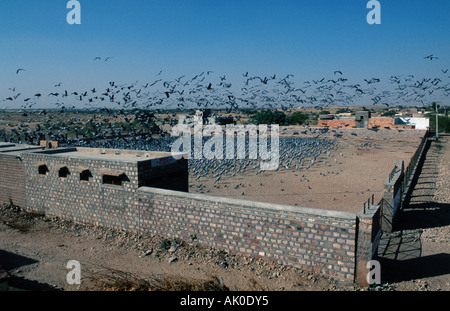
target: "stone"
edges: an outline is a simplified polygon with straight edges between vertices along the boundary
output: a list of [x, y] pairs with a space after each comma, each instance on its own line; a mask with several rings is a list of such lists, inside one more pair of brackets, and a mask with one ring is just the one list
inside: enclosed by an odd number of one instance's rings
[[172, 245], [168, 250], [168, 252], [172, 254], [173, 253], [179, 248], [175, 245]]
[[178, 261], [178, 258], [176, 257], [170, 257], [168, 261], [170, 263], [172, 263]]
[[151, 248], [143, 254], [145, 255], [143, 256], [147, 256], [152, 254], [153, 253], [153, 249]]

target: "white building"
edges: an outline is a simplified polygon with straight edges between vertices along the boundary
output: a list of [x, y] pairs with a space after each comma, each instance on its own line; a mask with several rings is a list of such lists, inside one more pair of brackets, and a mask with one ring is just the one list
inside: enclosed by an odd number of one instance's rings
[[429, 129], [429, 118], [425, 118], [405, 117], [398, 117], [396, 118], [395, 119], [395, 124], [398, 125], [412, 125], [418, 130], [425, 130]]

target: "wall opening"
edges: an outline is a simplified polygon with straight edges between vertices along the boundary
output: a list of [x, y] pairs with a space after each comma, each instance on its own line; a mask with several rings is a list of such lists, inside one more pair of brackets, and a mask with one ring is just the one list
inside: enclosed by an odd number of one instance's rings
[[40, 165], [38, 168], [38, 173], [41, 175], [47, 175], [47, 174], [49, 171], [48, 167], [45, 165]]
[[124, 179], [123, 174], [118, 176], [110, 175], [103, 175], [103, 184], [113, 185], [117, 185], [121, 186]]
[[68, 168], [66, 167], [61, 167], [59, 170], [58, 174], [60, 178], [67, 178], [70, 173]]
[[91, 172], [89, 170], [85, 170], [80, 173], [80, 180], [83, 181], [89, 181], [92, 176]]

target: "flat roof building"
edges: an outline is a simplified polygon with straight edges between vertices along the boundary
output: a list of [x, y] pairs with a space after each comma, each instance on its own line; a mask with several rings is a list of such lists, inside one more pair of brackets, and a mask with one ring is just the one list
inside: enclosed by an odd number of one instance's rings
[[136, 206], [138, 198], [137, 193], [139, 187], [146, 186], [188, 192], [188, 180], [187, 159], [175, 159], [170, 152], [162, 152], [73, 147], [69, 148], [42, 149], [34, 152], [25, 152], [21, 154], [23, 166], [26, 204], [27, 208], [37, 212], [41, 212], [86, 223], [100, 224], [106, 220], [111, 227], [119, 229], [131, 226], [139, 226], [132, 211]]

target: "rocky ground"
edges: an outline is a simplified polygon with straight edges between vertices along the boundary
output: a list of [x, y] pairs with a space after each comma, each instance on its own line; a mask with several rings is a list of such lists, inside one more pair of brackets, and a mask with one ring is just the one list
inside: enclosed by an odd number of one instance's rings
[[[83, 225], [44, 215], [27, 213], [15, 207], [5, 206], [0, 209], [0, 264], [2, 268], [0, 275], [2, 289], [60, 290], [65, 291], [94, 290], [225, 290], [243, 291], [254, 290], [277, 291], [351, 291], [368, 290], [353, 284], [345, 283], [318, 274], [302, 271], [289, 266], [282, 266], [266, 260], [228, 254], [222, 251], [200, 245], [195, 240], [190, 243], [150, 236], [140, 236], [98, 227]], [[382, 284], [370, 289], [382, 291], [437, 291], [450, 289], [449, 252], [450, 223], [449, 218], [450, 200], [449, 196], [450, 150], [449, 136], [432, 144], [408, 208], [400, 216], [404, 218], [402, 228], [384, 238], [379, 251], [382, 273]], [[66, 265], [71, 260], [77, 260], [81, 266], [81, 285], [69, 285], [66, 277], [71, 268]]]

